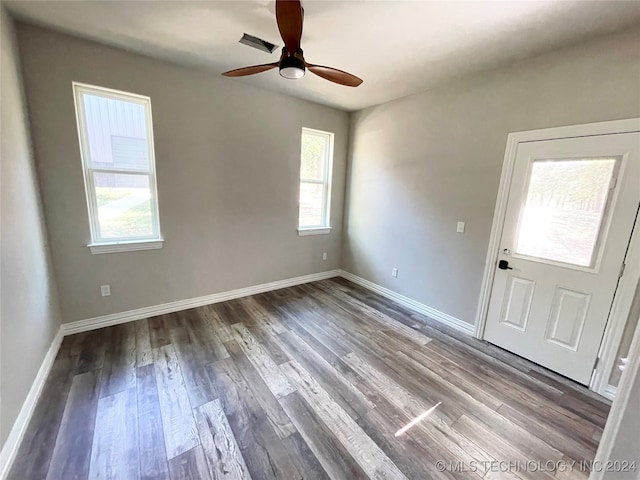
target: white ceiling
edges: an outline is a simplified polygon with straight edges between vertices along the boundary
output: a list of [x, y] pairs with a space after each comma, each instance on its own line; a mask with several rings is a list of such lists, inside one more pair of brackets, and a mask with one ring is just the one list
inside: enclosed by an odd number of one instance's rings
[[[355, 89], [336, 85], [308, 73], [302, 80], [288, 80], [281, 78], [276, 70], [249, 77], [224, 80], [231, 82], [242, 82], [347, 110], [355, 110], [428, 89], [459, 76], [640, 24], [640, 2], [636, 1], [361, 1], [349, 0], [339, 1], [308, 0], [303, 3], [306, 12], [302, 45], [307, 61], [346, 70], [364, 79], [364, 84]], [[25, 1], [3, 2], [18, 19], [143, 54], [187, 65], [203, 67], [219, 73], [233, 68], [276, 61], [280, 53], [267, 54], [238, 43], [243, 31], [281, 45], [274, 14], [274, 0], [199, 1]]]

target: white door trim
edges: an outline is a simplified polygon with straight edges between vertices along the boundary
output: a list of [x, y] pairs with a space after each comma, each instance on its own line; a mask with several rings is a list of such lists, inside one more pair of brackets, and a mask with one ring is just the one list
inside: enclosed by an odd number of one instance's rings
[[[616, 460], [611, 457], [620, 428], [625, 415], [636, 407], [628, 404], [634, 384], [639, 381], [640, 369], [640, 322], [639, 322], [634, 334], [629, 353], [629, 362], [622, 374], [615, 398], [609, 413], [595, 458], [594, 464], [605, 465], [610, 461]], [[588, 480], [601, 480], [605, 478], [606, 469], [601, 468], [592, 470]]]
[[640, 218], [636, 217], [636, 222], [625, 259], [624, 273], [619, 282], [616, 292], [598, 356], [600, 359], [590, 382], [590, 389], [608, 398], [613, 399], [616, 391], [609, 384], [610, 373], [614, 367], [617, 359], [616, 357], [635, 294], [636, 287], [640, 281]]
[[[475, 338], [483, 339], [490, 297], [499, 251], [499, 246], [504, 224], [512, 176], [519, 143], [527, 142], [592, 136], [621, 133], [640, 132], [640, 117], [620, 120], [510, 133], [508, 136], [491, 231], [475, 321]], [[605, 332], [600, 351], [600, 360], [590, 386], [592, 390], [604, 395], [608, 378], [604, 367], [608, 367], [609, 373], [614, 362], [622, 331], [628, 316], [630, 304], [640, 279], [640, 268], [632, 268], [628, 261], [640, 257], [640, 235], [636, 227], [627, 257], [627, 269], [617, 289], [612, 311]]]

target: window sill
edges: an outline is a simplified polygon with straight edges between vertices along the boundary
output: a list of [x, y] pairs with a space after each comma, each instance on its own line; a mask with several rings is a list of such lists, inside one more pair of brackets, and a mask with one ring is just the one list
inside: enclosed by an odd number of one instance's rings
[[332, 228], [330, 227], [321, 227], [317, 228], [302, 228], [298, 229], [298, 235], [300, 236], [319, 235], [329, 234], [330, 233]]
[[162, 248], [164, 239], [159, 239], [157, 240], [131, 241], [123, 242], [98, 243], [90, 244], [88, 246], [92, 254], [102, 254], [135, 251], [157, 249]]

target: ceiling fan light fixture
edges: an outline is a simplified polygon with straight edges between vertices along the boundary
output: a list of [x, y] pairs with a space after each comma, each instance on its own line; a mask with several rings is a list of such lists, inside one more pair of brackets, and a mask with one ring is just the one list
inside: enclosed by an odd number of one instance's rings
[[[278, 67], [280, 75], [287, 79], [299, 79], [305, 76], [306, 70], [324, 79], [340, 85], [356, 87], [364, 82], [359, 78], [347, 72], [331, 67], [306, 63], [300, 44], [303, 29], [304, 13], [300, 0], [275, 0], [276, 6], [276, 22], [284, 45], [279, 62], [270, 63], [240, 68], [221, 73], [226, 77], [241, 77], [261, 73]], [[265, 51], [270, 51], [273, 45], [258, 38], [245, 34], [240, 43], [247, 43], [261, 50], [269, 46]]]
[[306, 71], [305, 64], [303, 60], [294, 56], [287, 56], [281, 60], [279, 67], [279, 72], [282, 77], [289, 79], [298, 79], [304, 76]]

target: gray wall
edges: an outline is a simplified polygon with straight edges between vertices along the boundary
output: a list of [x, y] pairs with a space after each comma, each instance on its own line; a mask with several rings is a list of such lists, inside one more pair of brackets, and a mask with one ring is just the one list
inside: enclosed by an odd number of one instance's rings
[[[19, 38], [35, 149], [64, 320], [68, 322], [338, 268], [340, 264], [342, 220], [348, 126], [348, 113], [250, 87], [208, 72], [188, 69], [30, 26], [19, 25]], [[92, 255], [87, 247], [90, 237], [72, 94], [72, 80], [147, 95], [152, 99], [160, 217], [165, 246], [159, 250]], [[298, 237], [297, 232], [297, 203], [301, 126], [335, 132], [335, 148], [331, 218], [333, 229], [330, 235]], [[111, 297], [100, 297], [99, 285], [111, 284]], [[328, 261], [322, 261], [322, 252], [328, 252]]]
[[[509, 132], [640, 116], [640, 30], [636, 29], [534, 58], [493, 71], [469, 77], [440, 88], [360, 111], [351, 116], [350, 161], [343, 255], [343, 266], [346, 270], [469, 323], [474, 322], [506, 141]], [[456, 221], [466, 221], [466, 233], [456, 234]], [[399, 268], [399, 278], [391, 278], [391, 267]]]
[[0, 398], [1, 402], [0, 427], [0, 446], [4, 444], [48, 349], [60, 325], [60, 311], [49, 256], [46, 231], [41, 210], [41, 202], [33, 159], [15, 35], [13, 23], [1, 6], [1, 62], [0, 111], [2, 130], [0, 142], [1, 212], [0, 273], [0, 320]]

